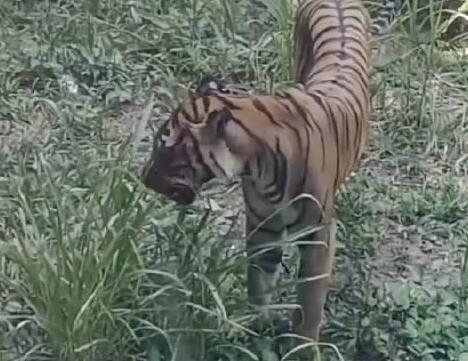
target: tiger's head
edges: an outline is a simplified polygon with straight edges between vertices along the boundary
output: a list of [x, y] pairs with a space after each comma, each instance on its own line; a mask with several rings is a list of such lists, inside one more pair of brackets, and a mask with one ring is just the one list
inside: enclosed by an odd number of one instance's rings
[[143, 184], [156, 192], [164, 195], [177, 203], [186, 205], [192, 203], [202, 185], [215, 177], [231, 177], [242, 174], [245, 169], [250, 154], [253, 150], [248, 138], [248, 130], [237, 120], [232, 113], [239, 109], [238, 101], [247, 98], [247, 93], [213, 77], [209, 76], [203, 79], [194, 93], [186, 97], [180, 105], [171, 115], [168, 125], [168, 133], [159, 147], [155, 138], [151, 156], [142, 173], [142, 180]]

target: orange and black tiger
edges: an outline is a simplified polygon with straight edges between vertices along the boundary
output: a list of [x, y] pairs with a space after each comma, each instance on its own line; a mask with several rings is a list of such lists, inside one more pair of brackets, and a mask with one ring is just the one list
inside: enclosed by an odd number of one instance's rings
[[[143, 181], [145, 185], [181, 204], [191, 204], [202, 184], [215, 177], [241, 177], [245, 203], [248, 263], [247, 272], [247, 289], [250, 302], [260, 307], [270, 302], [269, 292], [273, 287], [282, 256], [281, 246], [270, 244], [281, 241], [284, 232], [296, 232], [311, 226], [321, 225], [318, 230], [304, 239], [300, 248], [301, 255], [297, 298], [301, 308], [293, 314], [293, 328], [301, 335], [317, 339], [334, 256], [334, 237], [333, 207], [337, 190], [355, 167], [365, 144], [370, 110], [369, 89], [369, 42], [371, 33], [379, 33], [371, 25], [367, 12], [360, 0], [305, 0], [299, 2], [295, 19], [295, 58], [294, 77], [298, 86], [272, 95], [257, 95], [227, 90], [213, 79], [207, 80], [173, 112], [169, 125], [169, 135], [162, 146], [154, 148], [152, 156], [143, 173]], [[290, 202], [302, 194], [311, 196]]]

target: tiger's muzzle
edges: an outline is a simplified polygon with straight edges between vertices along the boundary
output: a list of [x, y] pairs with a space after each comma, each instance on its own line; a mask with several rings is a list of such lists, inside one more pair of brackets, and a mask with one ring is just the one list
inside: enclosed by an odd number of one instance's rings
[[143, 169], [141, 175], [141, 179], [143, 184], [157, 193], [161, 194], [181, 205], [188, 205], [194, 202], [198, 190], [200, 186], [193, 168], [186, 164], [180, 163], [176, 161], [175, 153], [173, 149], [162, 147], [155, 153]]
[[143, 184], [157, 193], [161, 194], [181, 205], [188, 205], [194, 202], [197, 193], [196, 189], [197, 187], [188, 180], [186, 176], [172, 172], [164, 172], [164, 169], [158, 169], [151, 160], [148, 165], [143, 169], [141, 177]]

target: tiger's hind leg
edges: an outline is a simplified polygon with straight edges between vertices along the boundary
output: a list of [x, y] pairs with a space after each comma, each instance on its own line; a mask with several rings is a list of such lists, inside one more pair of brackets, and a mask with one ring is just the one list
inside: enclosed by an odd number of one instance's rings
[[[335, 252], [336, 224], [334, 219], [329, 224], [314, 234], [311, 241], [323, 243], [324, 244], [314, 244], [301, 246], [301, 257], [299, 273], [298, 295], [298, 302], [302, 309], [294, 311], [293, 318], [293, 323], [294, 331], [300, 335], [318, 341], [324, 306], [326, 298], [333, 265], [333, 260]], [[306, 348], [306, 352], [310, 356], [312, 353], [310, 348]]]

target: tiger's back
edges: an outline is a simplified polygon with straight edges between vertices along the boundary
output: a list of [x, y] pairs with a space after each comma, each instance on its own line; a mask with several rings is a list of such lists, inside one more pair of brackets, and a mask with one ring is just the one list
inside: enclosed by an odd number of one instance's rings
[[[301, 2], [297, 10], [295, 33], [296, 44], [295, 65], [295, 81], [304, 86], [304, 91], [312, 97], [313, 101], [303, 103], [304, 107], [311, 111], [320, 109], [322, 115], [316, 118], [323, 123], [321, 128], [328, 129], [328, 137], [335, 140], [334, 150], [328, 150], [337, 154], [334, 158], [330, 153], [328, 162], [333, 164], [333, 158], [337, 169], [332, 181], [335, 187], [341, 183], [358, 160], [366, 138], [370, 108], [369, 85], [369, 33], [370, 21], [367, 11], [359, 1], [353, 0], [330, 1], [310, 0]], [[325, 168], [331, 171], [335, 167], [331, 164]]]

